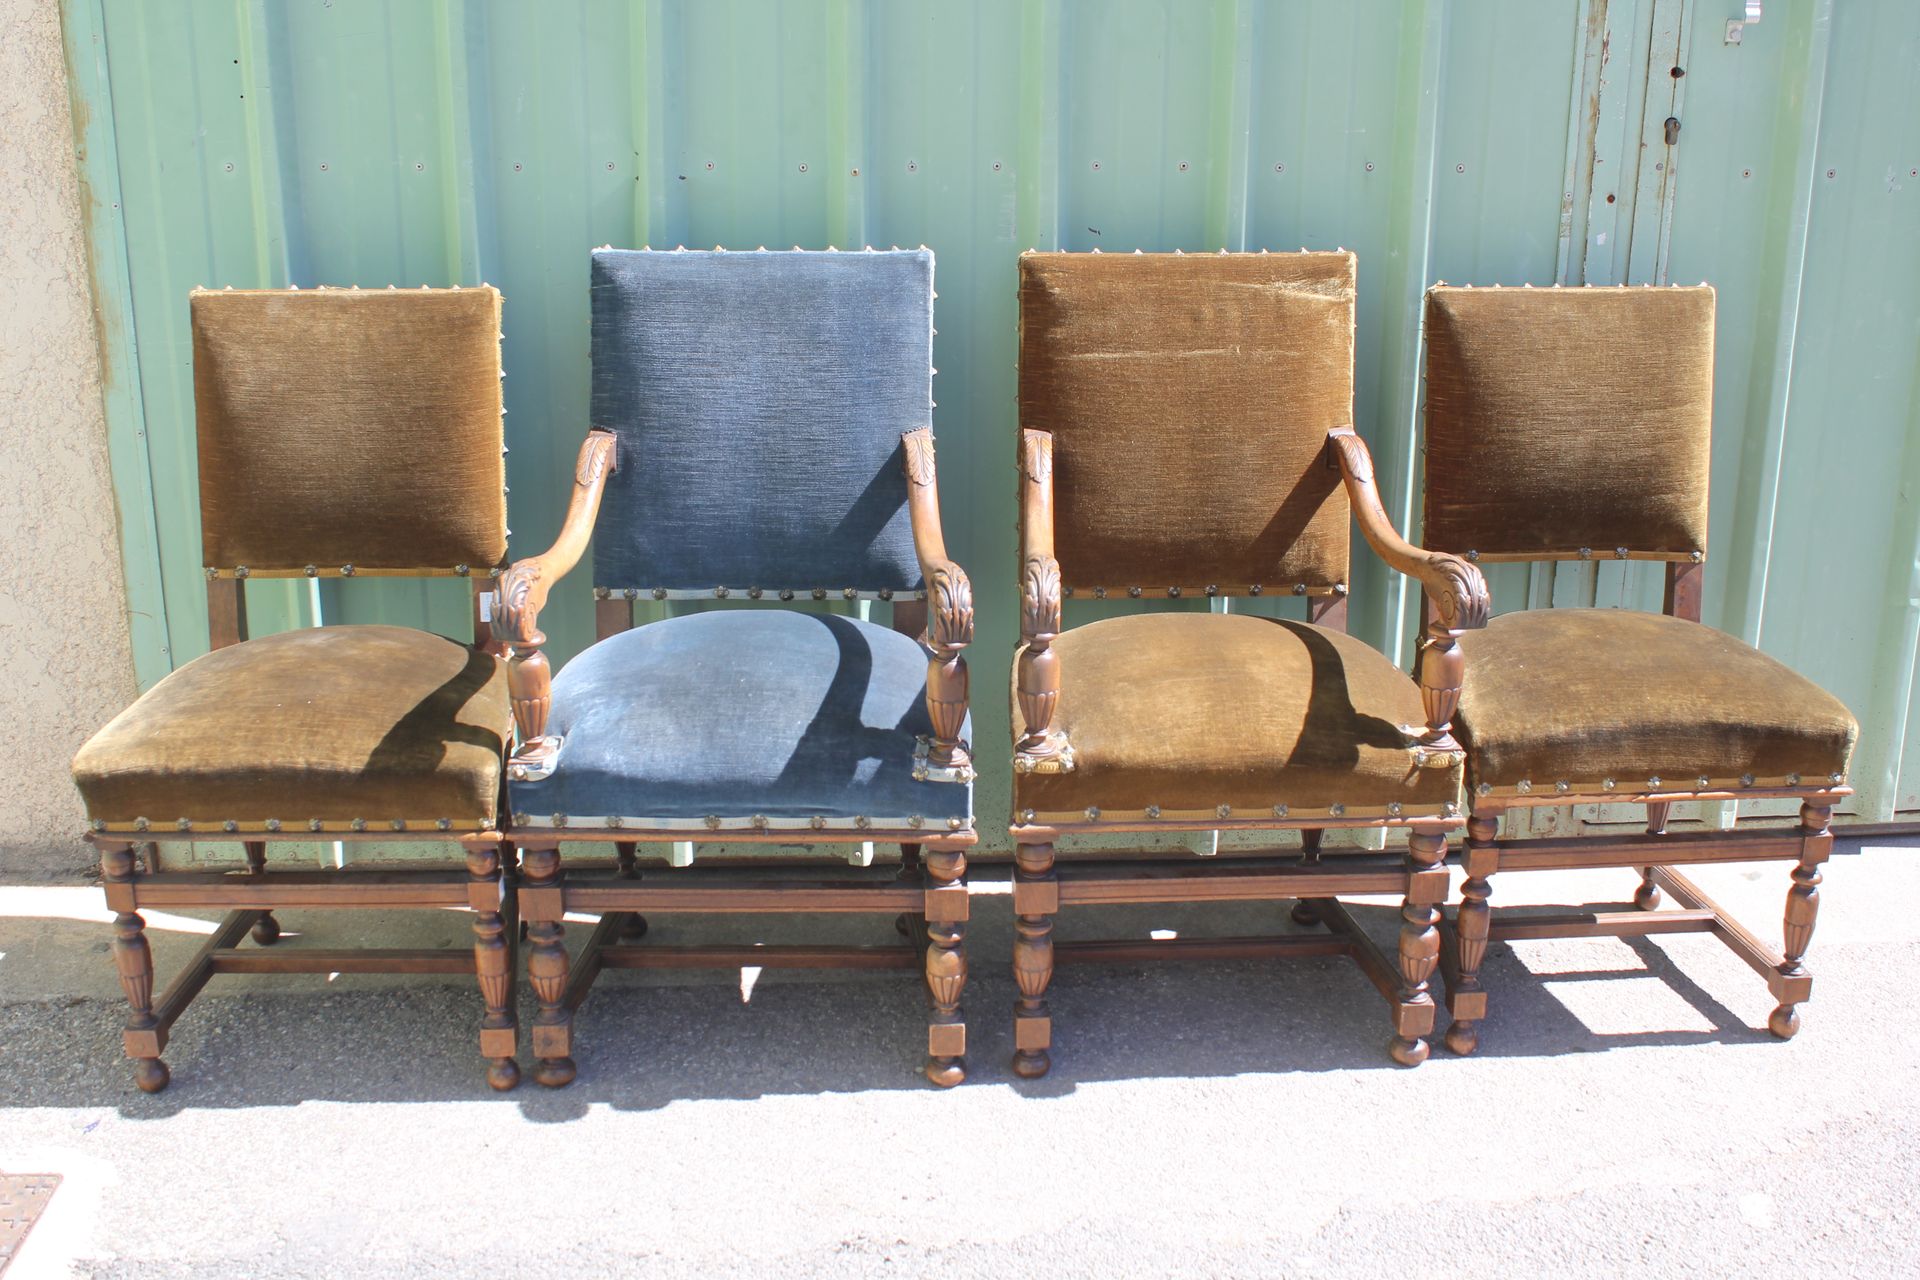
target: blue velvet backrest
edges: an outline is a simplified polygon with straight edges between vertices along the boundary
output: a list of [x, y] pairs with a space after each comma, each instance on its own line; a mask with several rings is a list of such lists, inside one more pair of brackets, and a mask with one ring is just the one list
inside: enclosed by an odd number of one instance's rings
[[592, 255], [592, 425], [615, 432], [617, 468], [607, 486], [594, 540], [594, 584], [616, 590], [712, 591], [915, 590], [922, 586], [910, 528], [901, 433], [931, 424], [932, 254], [928, 251], [784, 252], [630, 251], [603, 249]]

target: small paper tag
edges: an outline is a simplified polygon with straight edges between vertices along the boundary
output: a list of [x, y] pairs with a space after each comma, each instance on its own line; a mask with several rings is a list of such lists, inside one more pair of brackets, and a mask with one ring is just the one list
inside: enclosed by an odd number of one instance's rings
[[493, 592], [484, 592], [478, 595], [480, 622], [491, 622], [493, 606]]

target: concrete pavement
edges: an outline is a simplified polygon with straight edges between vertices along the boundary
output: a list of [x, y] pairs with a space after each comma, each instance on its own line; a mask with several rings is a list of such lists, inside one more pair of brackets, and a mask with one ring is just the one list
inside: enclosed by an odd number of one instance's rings
[[[219, 978], [180, 1023], [168, 1054], [174, 1085], [156, 1098], [136, 1092], [119, 1049], [122, 1010], [96, 889], [52, 884], [0, 888], [0, 1171], [65, 1177], [6, 1280], [32, 1276], [369, 1276], [633, 1273], [664, 1276], [1573, 1274], [1802, 1272], [1910, 1276], [1920, 1265], [1920, 1032], [1912, 993], [1920, 963], [1920, 848], [1843, 842], [1827, 874], [1804, 1031], [1790, 1044], [1769, 1037], [1764, 984], [1709, 937], [1496, 946], [1486, 972], [1494, 1003], [1478, 1055], [1400, 1071], [1385, 1059], [1386, 1009], [1348, 961], [1063, 969], [1052, 992], [1058, 1042], [1053, 1076], [1030, 1085], [1012, 1078], [1007, 899], [980, 901], [970, 941], [971, 1080], [943, 1094], [917, 1078], [923, 1007], [918, 985], [893, 974], [608, 974], [578, 1019], [579, 1080], [568, 1090], [489, 1094], [473, 1040], [479, 1002], [469, 983], [436, 978]], [[1284, 905], [1085, 911], [1063, 922], [1059, 936], [1287, 928]], [[457, 914], [377, 918], [289, 914], [287, 944], [468, 944]], [[1705, 869], [1703, 886], [1772, 937], [1787, 883], [1785, 864]], [[1500, 876], [1496, 902], [1626, 898], [1632, 873]], [[656, 920], [659, 940], [800, 937], [792, 921]], [[149, 917], [162, 980], [197, 943], [206, 916]], [[877, 940], [887, 921], [842, 917], [810, 937]], [[1362, 915], [1385, 939], [1396, 921], [1383, 904]]]

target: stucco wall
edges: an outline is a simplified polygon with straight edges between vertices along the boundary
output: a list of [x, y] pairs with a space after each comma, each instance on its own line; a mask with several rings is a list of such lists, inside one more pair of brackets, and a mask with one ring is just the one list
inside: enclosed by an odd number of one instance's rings
[[77, 746], [135, 693], [102, 408], [99, 367], [57, 0], [0, 0], [0, 263], [0, 724], [6, 725], [6, 780], [0, 803], [0, 879], [82, 873], [92, 861], [79, 836], [82, 812], [69, 780], [68, 763]]

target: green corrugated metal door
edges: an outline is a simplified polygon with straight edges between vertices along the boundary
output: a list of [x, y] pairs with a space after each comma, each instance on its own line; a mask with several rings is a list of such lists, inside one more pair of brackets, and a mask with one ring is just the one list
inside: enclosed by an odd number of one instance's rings
[[[1006, 704], [995, 691], [1014, 643], [1014, 257], [1020, 249], [1353, 248], [1361, 259], [1358, 415], [1397, 515], [1418, 525], [1419, 297], [1433, 279], [1493, 285], [1710, 279], [1721, 290], [1709, 622], [1757, 641], [1845, 697], [1863, 721], [1853, 816], [1878, 821], [1920, 807], [1914, 707], [1920, 438], [1920, 209], [1920, 8], [1900, 0], [1780, 1], [1729, 45], [1722, 9], [1682, 0], [1565, 0], [1561, 3], [1095, 0], [712, 0], [570, 3], [338, 0], [64, 0], [107, 354], [113, 459], [142, 682], [204, 649], [185, 297], [191, 285], [495, 283], [505, 292], [509, 462], [515, 551], [541, 548], [557, 528], [571, 459], [586, 422], [586, 253], [592, 245], [929, 245], [937, 251], [936, 417], [950, 548], [975, 576], [981, 625], [975, 661], [983, 827], [991, 838], [1006, 809]], [[457, 632], [465, 613], [453, 584], [255, 584], [254, 628], [378, 618]], [[1656, 579], [1639, 565], [1497, 570], [1497, 606], [1658, 603]], [[1354, 629], [1406, 662], [1415, 599], [1363, 552], [1355, 557]], [[584, 574], [557, 594], [550, 634], [562, 659], [591, 638]]]

